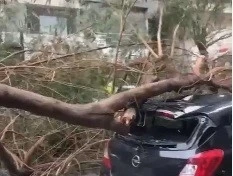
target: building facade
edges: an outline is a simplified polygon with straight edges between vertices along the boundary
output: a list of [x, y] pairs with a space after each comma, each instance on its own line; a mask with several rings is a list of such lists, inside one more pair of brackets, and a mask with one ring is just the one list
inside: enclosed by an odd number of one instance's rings
[[[75, 0], [18, 0], [18, 3], [7, 3], [8, 8], [12, 10], [13, 14], [10, 14], [1, 30], [3, 35], [1, 37], [4, 43], [17, 43], [25, 49], [31, 49], [30, 47], [37, 44], [32, 44], [38, 37], [41, 42], [50, 43], [54, 36], [57, 36], [62, 38], [67, 41], [72, 49], [78, 42], [88, 42], [89, 47], [105, 47], [108, 45], [112, 45], [117, 44], [120, 29], [119, 26], [120, 17], [108, 3], [100, 0], [85, 0], [81, 1]], [[123, 40], [125, 44], [133, 40], [133, 32], [130, 26], [134, 26], [134, 30], [140, 31], [143, 35], [147, 35], [148, 25], [148, 18], [157, 7], [157, 1], [147, 0], [138, 0], [130, 11], [128, 16], [125, 30]], [[112, 58], [115, 54], [113, 48], [103, 50], [103, 54], [108, 54]], [[110, 0], [110, 4], [118, 3], [118, 1]], [[137, 47], [135, 57], [139, 53]], [[146, 55], [145, 51], [141, 56]], [[130, 55], [133, 55], [133, 49]], [[88, 40], [85, 39], [89, 36]]]

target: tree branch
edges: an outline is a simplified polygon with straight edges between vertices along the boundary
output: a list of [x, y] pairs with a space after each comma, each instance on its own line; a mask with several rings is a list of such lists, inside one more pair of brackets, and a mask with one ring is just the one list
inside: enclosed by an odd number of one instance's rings
[[232, 33], [227, 33], [229, 34], [226, 34], [214, 40], [209, 41], [206, 46], [206, 48], [210, 47], [211, 46], [221, 40], [222, 40], [232, 37]]
[[8, 170], [10, 175], [13, 176], [30, 176], [32, 173], [32, 171], [28, 170], [22, 170], [18, 169], [15, 163], [15, 161], [11, 154], [9, 152], [3, 145], [0, 141], [0, 156], [1, 162], [2, 160], [5, 166]]
[[158, 49], [158, 55], [161, 57], [163, 54], [162, 48], [161, 37], [162, 21], [163, 15], [163, 7], [164, 9], [163, 4], [160, 8], [160, 10], [159, 23], [157, 35]]
[[178, 23], [175, 28], [173, 33], [173, 37], [172, 42], [170, 55], [171, 59], [174, 55], [174, 53], [175, 45], [176, 35], [180, 25], [180, 23]]

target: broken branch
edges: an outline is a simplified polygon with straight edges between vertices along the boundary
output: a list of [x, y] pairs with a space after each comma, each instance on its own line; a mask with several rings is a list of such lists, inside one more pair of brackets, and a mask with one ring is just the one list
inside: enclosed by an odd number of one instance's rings
[[5, 166], [9, 172], [10, 175], [13, 176], [29, 176], [33, 173], [32, 172], [31, 170], [22, 170], [18, 169], [15, 163], [15, 161], [13, 157], [9, 152], [7, 149], [6, 151], [6, 149], [0, 141], [0, 156], [1, 162], [2, 160]]

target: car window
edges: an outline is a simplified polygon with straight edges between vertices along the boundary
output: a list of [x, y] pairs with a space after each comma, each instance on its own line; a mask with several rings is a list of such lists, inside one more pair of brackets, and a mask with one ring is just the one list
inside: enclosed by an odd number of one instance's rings
[[171, 141], [184, 142], [188, 140], [188, 139], [192, 134], [199, 122], [197, 118], [191, 118], [182, 120], [176, 119], [171, 119], [163, 116], [159, 116], [154, 113], [155, 114], [149, 113], [151, 114], [147, 114], [147, 119], [151, 119], [147, 121], [146, 125], [144, 128], [146, 129], [144, 133], [147, 135], [153, 136], [156, 140], [167, 140]]

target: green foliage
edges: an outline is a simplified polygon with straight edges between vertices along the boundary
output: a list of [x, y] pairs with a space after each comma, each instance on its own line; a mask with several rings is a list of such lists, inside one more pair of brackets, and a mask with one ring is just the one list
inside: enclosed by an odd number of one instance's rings
[[[22, 77], [18, 76], [13, 79], [14, 80], [13, 84], [24, 87], [29, 86], [28, 89], [32, 90], [46, 96], [53, 97], [65, 101], [69, 103], [87, 103], [91, 102], [95, 99], [101, 99], [106, 97], [108, 93], [104, 90], [104, 86], [107, 84], [107, 80], [103, 77], [107, 76], [104, 73], [100, 72], [96, 69], [88, 69], [88, 67], [86, 71], [81, 71], [77, 70], [70, 73], [60, 71], [56, 74], [55, 81], [51, 81], [43, 78], [41, 82], [37, 80], [39, 77], [43, 77], [43, 73], [41, 76], [37, 74], [38, 75], [28, 75], [27, 78], [22, 79]], [[21, 80], [20, 83], [16, 80]]]
[[[223, 13], [223, 9], [226, 7], [226, 3], [230, 3], [230, 0], [197, 0], [192, 1], [182, 0], [170, 0], [165, 2], [165, 12], [163, 18], [162, 34], [167, 37], [171, 37], [174, 29], [177, 24], [180, 24], [180, 29], [183, 31], [179, 37], [182, 39], [184, 36], [184, 32], [187, 32], [187, 36], [192, 37], [195, 41], [199, 41], [204, 44], [206, 43], [205, 39], [209, 31], [213, 30], [212, 25], [219, 20], [220, 15]], [[158, 30], [154, 30], [155, 32], [151, 31], [152, 32], [152, 36], [156, 36], [156, 32]], [[156, 15], [155, 19], [158, 21], [158, 15]], [[156, 25], [155, 28], [156, 29]]]
[[77, 27], [79, 27], [78, 24], [80, 24], [80, 28], [87, 26], [91, 26], [91, 29], [95, 32], [109, 33], [108, 32], [114, 33], [119, 32], [119, 18], [112, 13], [112, 9], [109, 7], [102, 7], [101, 4], [94, 4], [90, 6], [89, 6], [84, 9], [80, 10], [80, 17], [77, 22]]

